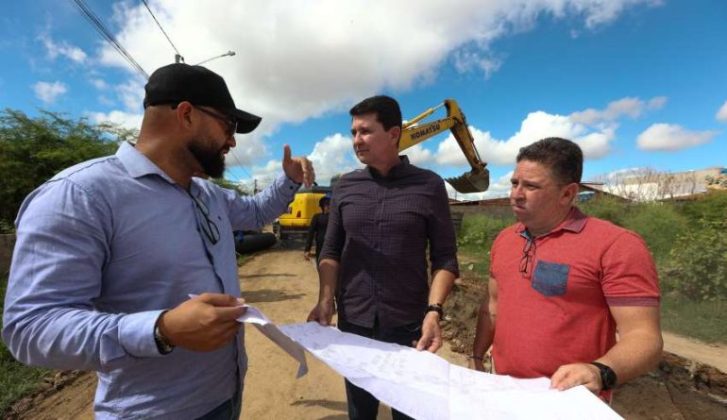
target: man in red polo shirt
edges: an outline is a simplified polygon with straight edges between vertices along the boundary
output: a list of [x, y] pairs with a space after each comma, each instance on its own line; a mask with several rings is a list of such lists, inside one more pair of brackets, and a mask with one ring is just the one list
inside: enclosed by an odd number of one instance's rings
[[663, 345], [660, 328], [658, 279], [652, 257], [643, 240], [635, 233], [602, 220], [584, 215], [574, 204], [582, 174], [583, 155], [578, 145], [562, 138], [547, 138], [520, 149], [511, 183], [510, 202], [519, 223], [504, 229], [495, 240], [491, 252], [489, 298], [484, 300], [480, 308], [472, 358], [475, 369], [484, 370], [483, 359], [491, 344], [495, 373], [523, 378], [551, 377], [551, 387], [563, 390], [580, 384], [608, 399], [612, 388], [652, 369], [660, 358]]

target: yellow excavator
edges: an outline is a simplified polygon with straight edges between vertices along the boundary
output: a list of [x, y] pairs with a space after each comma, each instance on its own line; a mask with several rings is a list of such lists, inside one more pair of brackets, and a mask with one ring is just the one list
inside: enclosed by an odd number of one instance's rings
[[[425, 111], [403, 124], [402, 133], [399, 144], [399, 151], [403, 151], [432, 137], [446, 130], [450, 130], [461, 149], [470, 166], [471, 170], [458, 177], [445, 179], [455, 190], [461, 193], [485, 192], [489, 186], [489, 173], [475, 146], [473, 137], [469, 129], [464, 115], [454, 99], [446, 99], [440, 104]], [[288, 212], [280, 216], [277, 222], [273, 226], [274, 232], [282, 241], [294, 235], [305, 235], [313, 216], [321, 211], [317, 204], [320, 198], [326, 195], [330, 195], [331, 187], [315, 187], [308, 189], [300, 190], [295, 196], [289, 207]], [[445, 108], [447, 113], [446, 117], [427, 122], [422, 122], [441, 108]]]
[[[450, 130], [461, 149], [470, 166], [471, 170], [458, 177], [445, 179], [459, 193], [466, 193], [485, 192], [489, 186], [489, 172], [486, 168], [486, 163], [482, 161], [475, 146], [474, 139], [469, 129], [464, 115], [454, 99], [446, 99], [440, 104], [427, 110], [403, 124], [402, 135], [399, 144], [399, 151], [402, 151], [422, 142], [446, 130]], [[442, 107], [446, 108], [447, 116], [430, 122], [420, 123]]]

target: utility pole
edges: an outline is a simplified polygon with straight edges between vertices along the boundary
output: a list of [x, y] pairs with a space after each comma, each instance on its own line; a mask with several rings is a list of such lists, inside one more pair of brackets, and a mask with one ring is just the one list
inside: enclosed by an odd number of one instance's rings
[[253, 195], [257, 194], [257, 179], [254, 179], [253, 190]]
[[175, 53], [175, 63], [184, 63], [184, 57], [177, 53], [176, 55]]

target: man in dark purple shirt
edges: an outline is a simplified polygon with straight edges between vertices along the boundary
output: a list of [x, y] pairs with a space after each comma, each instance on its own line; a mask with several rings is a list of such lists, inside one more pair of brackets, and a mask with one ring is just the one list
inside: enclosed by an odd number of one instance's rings
[[[398, 144], [402, 128], [402, 119], [398, 103], [390, 97], [376, 96], [364, 100], [351, 109], [353, 145], [357, 157], [367, 167], [344, 175], [334, 188], [329, 223], [319, 264], [320, 286], [319, 301], [307, 318], [325, 325], [330, 324], [334, 311], [334, 295], [338, 313], [338, 326], [342, 330], [382, 341], [396, 343], [434, 352], [442, 346], [440, 325], [443, 304], [458, 273], [455, 233], [450, 218], [447, 193], [442, 178], [432, 172], [411, 165], [406, 156], [398, 156]], [[353, 419], [374, 419], [378, 410], [378, 401], [371, 394], [346, 381], [349, 415]], [[402, 413], [392, 410], [393, 419], [409, 418]], [[427, 270], [427, 248], [432, 276], [431, 287]]]
[[315, 214], [312, 219], [307, 234], [306, 245], [304, 249], [304, 257], [308, 262], [311, 256], [310, 252], [314, 239], [316, 244], [316, 264], [320, 261], [322, 247], [324, 242], [329, 217], [330, 203], [330, 198], [327, 196], [323, 196], [319, 201], [319, 206], [321, 209], [321, 213]]

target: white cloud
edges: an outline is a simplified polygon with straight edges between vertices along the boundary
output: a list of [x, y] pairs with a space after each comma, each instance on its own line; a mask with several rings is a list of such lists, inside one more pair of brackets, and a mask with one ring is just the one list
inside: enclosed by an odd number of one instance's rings
[[433, 161], [433, 156], [431, 151], [427, 149], [423, 148], [421, 144], [418, 144], [414, 146], [407, 149], [401, 153], [406, 155], [412, 164], [421, 166]]
[[46, 48], [48, 58], [54, 60], [59, 56], [65, 57], [77, 63], [82, 63], [86, 61], [87, 55], [81, 48], [72, 45], [64, 41], [57, 43], [51, 39], [49, 35], [45, 34], [41, 34], [39, 37], [40, 40]]
[[572, 2], [570, 6], [586, 15], [586, 27], [591, 29], [612, 21], [626, 8], [635, 4], [644, 3], [653, 7], [663, 5], [663, 0], [650, 0], [646, 1], [632, 0], [624, 1], [579, 2]]
[[101, 90], [103, 91], [108, 89], [109, 87], [108, 83], [102, 79], [94, 78], [95, 79], [90, 79], [89, 81], [96, 89]]
[[139, 77], [128, 80], [127, 82], [118, 84], [114, 88], [115, 92], [119, 99], [124, 104], [124, 108], [128, 111], [134, 111], [139, 112], [143, 109], [144, 87], [145, 81]]
[[[452, 57], [460, 69], [490, 74], [500, 68], [503, 59], [493, 54], [490, 48], [492, 41], [512, 33], [531, 29], [543, 13], [562, 20], [571, 17], [582, 20], [588, 30], [616, 19], [623, 10], [636, 4], [653, 4], [653, 0], [612, 0], [606, 6], [602, 0], [495, 0], [484, 2], [477, 0], [461, 0], [455, 8], [447, 1], [418, 2], [413, 0], [392, 2], [346, 1], [328, 0], [291, 2], [284, 0], [229, 2], [225, 1], [159, 0], [152, 4], [156, 16], [189, 63], [196, 63], [229, 50], [235, 51], [237, 55], [209, 62], [207, 66], [224, 76], [239, 107], [264, 116], [267, 129], [273, 131], [281, 123], [300, 121], [342, 108], [363, 97], [386, 90], [400, 91], [431, 80], [444, 62]], [[115, 19], [121, 30], [115, 36], [148, 72], [173, 60], [173, 51], [142, 5], [121, 1], [115, 5]], [[104, 45], [99, 57], [102, 63], [129, 69], [128, 65], [112, 47]]]
[[47, 82], [42, 81], [35, 83], [32, 87], [35, 93], [36, 97], [46, 104], [50, 104], [54, 102], [60, 96], [64, 94], [68, 91], [67, 86], [63, 83], [59, 81], [51, 82]]
[[663, 96], [658, 96], [660, 97], [655, 97], [651, 99], [647, 102], [647, 108], [650, 109], [661, 109], [667, 102], [667, 97]]
[[643, 132], [637, 138], [638, 147], [644, 150], [657, 151], [674, 151], [695, 146], [709, 142], [714, 137], [719, 133], [712, 131], [703, 131], [699, 132], [693, 131], [689, 131], [678, 125], [660, 123], [652, 125]]
[[[282, 166], [280, 160], [269, 160], [265, 165], [253, 167], [251, 173], [253, 180], [257, 182], [258, 191], [268, 186], [276, 178], [282, 173]], [[250, 183], [249, 179], [246, 183]]]
[[[264, 117], [261, 125], [252, 135], [242, 136], [228, 158], [230, 164], [248, 165], [270, 156], [262, 139], [274, 133], [281, 124], [300, 122], [344, 109], [364, 97], [383, 91], [399, 92], [433, 81], [444, 63], [450, 62], [461, 71], [481, 73], [488, 77], [502, 66], [506, 57], [493, 51], [491, 42], [508, 35], [533, 29], [542, 15], [583, 22], [582, 33], [615, 20], [626, 9], [638, 4], [654, 4], [654, 0], [612, 0], [606, 6], [602, 0], [498, 0], [460, 0], [455, 7], [443, 0], [422, 2], [411, 0], [384, 2], [323, 0], [294, 2], [283, 0], [229, 2], [221, 0], [158, 0], [151, 4], [156, 17], [189, 63], [194, 64], [230, 50], [237, 55], [210, 61], [205, 65], [225, 78], [237, 106]], [[114, 35], [148, 73], [173, 61], [175, 53], [142, 4], [118, 1], [114, 6], [114, 23], [120, 30]], [[101, 65], [119, 67], [133, 74], [133, 78], [116, 89], [126, 113], [140, 112], [144, 81], [110, 45], [102, 44], [97, 60]], [[410, 152], [413, 162], [428, 162], [434, 159], [425, 147]], [[500, 149], [511, 149], [515, 143], [509, 142]]]
[[98, 124], [103, 123], [111, 123], [127, 129], [139, 129], [142, 118], [142, 114], [135, 114], [116, 110], [108, 113], [92, 112], [87, 114], [90, 120]]
[[351, 138], [340, 133], [336, 133], [323, 139], [315, 144], [312, 152], [308, 157], [313, 164], [316, 172], [316, 178], [319, 185], [329, 185], [331, 178], [335, 175], [351, 171], [362, 166], [356, 158], [353, 152]]
[[605, 109], [601, 110], [590, 108], [583, 111], [575, 112], [569, 116], [574, 122], [592, 125], [595, 124], [614, 121], [624, 116], [627, 116], [634, 119], [640, 117], [645, 110], [659, 109], [666, 104], [667, 98], [661, 96], [652, 98], [646, 102], [638, 98], [627, 97], [609, 103]]
[[502, 66], [504, 59], [493, 55], [490, 52], [484, 53], [477, 51], [461, 50], [454, 53], [454, 63], [455, 69], [461, 73], [466, 73], [478, 70], [484, 73], [485, 78], [488, 78]]
[[[579, 144], [587, 158], [594, 159], [606, 156], [610, 151], [610, 143], [615, 137], [615, 130], [614, 126], [591, 127], [572, 121], [569, 117], [551, 114], [541, 111], [529, 113], [521, 124], [520, 130], [504, 141], [493, 138], [491, 134], [480, 130], [474, 126], [470, 126], [470, 130], [475, 140], [475, 144], [482, 159], [490, 164], [501, 165], [513, 165], [519, 149], [545, 137], [562, 137], [570, 139]], [[451, 135], [439, 144], [436, 159], [437, 163], [444, 165], [466, 166], [466, 160], [454, 137]]]
[[715, 117], [718, 121], [725, 122], [727, 122], [727, 101], [725, 101], [725, 102], [718, 111]]

